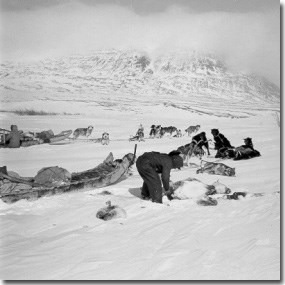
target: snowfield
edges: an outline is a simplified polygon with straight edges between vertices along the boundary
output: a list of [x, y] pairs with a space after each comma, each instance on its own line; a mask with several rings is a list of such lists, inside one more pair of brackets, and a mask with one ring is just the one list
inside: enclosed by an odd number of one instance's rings
[[[1, 101], [1, 110], [32, 108], [39, 110], [74, 113], [79, 115], [37, 116], [18, 116], [12, 113], [0, 112], [0, 118], [3, 128], [9, 129], [12, 123], [18, 125], [19, 129], [36, 131], [51, 129], [56, 133], [64, 130], [93, 125], [94, 131], [90, 138], [99, 138], [105, 130], [110, 134], [110, 144], [106, 146], [83, 139], [64, 145], [41, 145], [17, 149], [0, 149], [1, 164], [23, 176], [34, 176], [43, 167], [59, 165], [74, 173], [96, 167], [112, 151], [115, 158], [122, 158], [127, 152], [133, 152], [135, 142], [128, 142], [129, 135], [134, 135], [141, 122], [145, 128], [145, 134], [147, 138], [151, 125], [176, 126], [183, 131], [190, 125], [201, 124], [201, 130], [206, 132], [208, 138], [212, 138], [210, 128], [217, 128], [236, 146], [242, 145], [245, 137], [252, 137], [254, 146], [261, 153], [261, 157], [240, 161], [226, 160], [222, 162], [236, 169], [236, 177], [228, 177], [196, 173], [195, 163], [199, 164], [198, 160], [192, 159], [193, 166], [171, 171], [171, 180], [176, 181], [191, 177], [199, 179], [204, 183], [211, 184], [218, 180], [228, 186], [233, 191], [245, 191], [249, 193], [265, 193], [260, 197], [245, 197], [239, 201], [218, 199], [218, 205], [213, 207], [198, 206], [193, 199], [168, 201], [164, 204], [157, 204], [139, 199], [142, 181], [134, 165], [132, 171], [133, 175], [117, 184], [107, 187], [46, 197], [33, 201], [22, 200], [13, 204], [6, 204], [1, 201], [1, 218], [0, 277], [5, 280], [191, 280], [280, 280], [280, 129], [274, 115], [279, 112], [279, 106], [258, 111], [256, 104], [250, 111], [232, 107], [232, 114], [216, 113], [216, 104], [211, 112], [203, 113], [184, 108], [188, 103], [176, 101], [176, 107], [149, 99], [148, 104], [135, 104], [123, 102], [124, 108], [84, 101], [74, 103], [71, 99], [58, 102], [50, 100], [38, 100], [30, 94], [6, 90]], [[137, 157], [147, 151], [168, 152], [190, 142], [190, 137], [149, 139], [138, 143]], [[96, 218], [96, 213], [108, 200], [124, 209], [127, 217], [104, 221]], [[215, 150], [210, 149], [211, 157], [204, 156], [203, 160], [214, 161]], [[103, 190], [109, 191], [111, 195], [101, 195]], [[205, 107], [211, 111], [211, 105]]]

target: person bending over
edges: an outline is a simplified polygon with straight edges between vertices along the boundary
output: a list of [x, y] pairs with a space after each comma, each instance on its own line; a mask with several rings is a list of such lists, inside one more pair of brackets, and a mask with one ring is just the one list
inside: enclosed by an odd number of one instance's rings
[[[183, 165], [183, 158], [179, 155], [181, 153], [173, 150], [170, 154], [155, 152], [147, 152], [137, 158], [136, 165], [139, 173], [143, 180], [143, 185], [141, 189], [141, 195], [143, 199], [150, 199], [154, 202], [158, 203], [162, 203], [163, 190], [162, 189], [162, 183], [166, 193], [170, 192], [170, 175], [171, 169], [180, 169]], [[161, 178], [160, 180], [159, 174], [161, 174]]]

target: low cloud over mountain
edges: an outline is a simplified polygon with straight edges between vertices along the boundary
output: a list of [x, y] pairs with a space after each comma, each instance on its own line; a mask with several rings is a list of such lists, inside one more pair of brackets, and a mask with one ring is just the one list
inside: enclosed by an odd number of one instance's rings
[[3, 59], [21, 60], [70, 55], [76, 53], [84, 54], [90, 51], [114, 48], [144, 50], [150, 54], [158, 53], [162, 50], [169, 50], [192, 49], [215, 53], [226, 59], [231, 66], [239, 71], [253, 72], [263, 75], [278, 85], [279, 81], [280, 26], [279, 10], [265, 12], [233, 13], [227, 12], [210, 12], [204, 13], [184, 10], [179, 6], [172, 6], [162, 12], [139, 15], [133, 11], [131, 7], [125, 7], [113, 5], [87, 5], [70, 1], [62, 4], [48, 6], [27, 10], [2, 10], [1, 47]]

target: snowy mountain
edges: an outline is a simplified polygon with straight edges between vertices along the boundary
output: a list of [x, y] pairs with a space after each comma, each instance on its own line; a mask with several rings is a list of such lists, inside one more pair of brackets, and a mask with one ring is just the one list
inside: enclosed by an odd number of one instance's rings
[[280, 101], [280, 91], [278, 87], [264, 78], [249, 74], [235, 73], [230, 70], [223, 61], [212, 55], [195, 52], [179, 53], [166, 53], [158, 55], [149, 55], [145, 53], [136, 51], [123, 51], [113, 50], [92, 53], [88, 56], [77, 55], [33, 62], [5, 62], [1, 64], [1, 89], [39, 91], [44, 91], [51, 94], [55, 92], [68, 95], [69, 98], [80, 99], [80, 94], [91, 95], [98, 94], [130, 96], [136, 100], [143, 101], [149, 96], [158, 100], [182, 100], [188, 102], [203, 104], [210, 102], [226, 107], [233, 104], [237, 104], [241, 106], [255, 107], [274, 106], [278, 105]]

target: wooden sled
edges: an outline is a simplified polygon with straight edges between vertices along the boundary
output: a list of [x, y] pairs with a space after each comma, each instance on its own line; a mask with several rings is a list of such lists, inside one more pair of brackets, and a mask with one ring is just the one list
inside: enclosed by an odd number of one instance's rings
[[12, 203], [22, 199], [36, 199], [44, 196], [58, 194], [66, 192], [82, 190], [83, 189], [88, 189], [99, 188], [114, 184], [120, 181], [129, 168], [134, 162], [134, 154], [129, 153], [122, 158], [115, 161], [111, 152], [106, 159], [100, 164], [94, 168], [81, 172], [71, 174], [71, 179], [68, 183], [64, 183], [54, 186], [48, 186], [40, 184], [34, 182], [33, 178], [16, 177], [0, 172], [0, 198], [7, 203]]
[[31, 138], [23, 139], [21, 142], [21, 147], [26, 147], [30, 146], [35, 145], [46, 143], [55, 144], [58, 142], [62, 141], [66, 139], [71, 135], [72, 131], [73, 130], [66, 130], [68, 131], [63, 131], [60, 133], [51, 137], [48, 139], [44, 140], [35, 138], [36, 139], [29, 139]]

